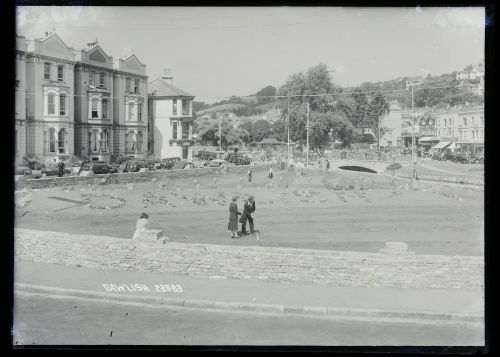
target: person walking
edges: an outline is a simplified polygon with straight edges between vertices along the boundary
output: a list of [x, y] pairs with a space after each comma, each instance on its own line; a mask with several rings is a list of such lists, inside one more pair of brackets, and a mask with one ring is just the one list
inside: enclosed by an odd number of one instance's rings
[[330, 168], [330, 163], [328, 159], [326, 161], [326, 172], [328, 175]]
[[232, 201], [229, 206], [229, 213], [230, 211], [228, 229], [231, 233], [231, 238], [238, 238], [237, 232], [238, 230], [238, 215], [242, 215], [241, 214], [238, 210], [236, 202], [237, 200], [237, 196], [232, 197]]
[[246, 224], [247, 220], [248, 220], [250, 228], [250, 234], [254, 234], [255, 233], [254, 228], [254, 221], [255, 203], [254, 198], [253, 196], [249, 196], [247, 201], [244, 203], [244, 207], [243, 212], [241, 219], [242, 227], [242, 235], [247, 235], [246, 228]]
[[271, 167], [270, 166], [268, 174], [268, 179], [270, 180], [271, 186], [273, 182], [273, 176], [274, 178], [273, 172], [273, 168]]
[[149, 217], [147, 213], [142, 213], [136, 223], [136, 229], [135, 231], [132, 239], [137, 240], [135, 239], [140, 239], [141, 235], [146, 231], [149, 225], [148, 217], [149, 219]]
[[63, 161], [59, 161], [58, 166], [58, 175], [59, 177], [63, 177], [64, 175], [64, 171], [65, 165]]
[[249, 169], [248, 172], [248, 181], [250, 185], [252, 180], [252, 173], [253, 175], [252, 170], [253, 169]]

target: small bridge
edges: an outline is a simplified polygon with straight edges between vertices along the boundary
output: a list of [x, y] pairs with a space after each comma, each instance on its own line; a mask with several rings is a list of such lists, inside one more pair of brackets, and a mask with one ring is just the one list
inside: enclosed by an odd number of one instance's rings
[[[357, 160], [348, 159], [344, 160], [334, 160], [330, 161], [330, 167], [338, 169], [347, 168], [353, 170], [363, 171], [368, 172], [380, 173], [386, 171], [387, 167], [393, 163], [393, 161], [364, 160]], [[405, 163], [399, 163], [403, 166], [405, 166]]]

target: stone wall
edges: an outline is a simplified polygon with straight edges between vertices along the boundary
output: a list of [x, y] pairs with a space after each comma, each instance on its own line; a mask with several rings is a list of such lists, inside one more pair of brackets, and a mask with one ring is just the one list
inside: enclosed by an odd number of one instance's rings
[[290, 248], [247, 247], [202, 244], [145, 242], [119, 238], [15, 229], [15, 258], [41, 262], [105, 269], [151, 272], [164, 272], [201, 277], [224, 277], [230, 279], [256, 279], [279, 282], [292, 282], [341, 286], [419, 288], [442, 288], [483, 289], [484, 266], [482, 257], [369, 253], [298, 249]]
[[[167, 170], [143, 172], [125, 173], [105, 174], [89, 176], [69, 176], [61, 177], [53, 176], [37, 179], [20, 180], [16, 184], [19, 188], [23, 187], [31, 189], [39, 189], [51, 187], [102, 184], [102, 185], [111, 184], [123, 184], [130, 183], [149, 182], [154, 179], [159, 180], [166, 178], [177, 179], [191, 177], [197, 177], [214, 174], [218, 172], [219, 168], [200, 168], [196, 169], [185, 169]], [[247, 166], [246, 165], [238, 166], [228, 166], [228, 173], [246, 173], [250, 167], [255, 171], [268, 170], [269, 166], [276, 166], [271, 164]]]

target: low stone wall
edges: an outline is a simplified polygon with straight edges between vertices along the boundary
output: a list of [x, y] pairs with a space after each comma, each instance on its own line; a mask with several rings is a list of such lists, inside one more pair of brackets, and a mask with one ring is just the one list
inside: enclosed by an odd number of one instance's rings
[[170, 242], [163, 244], [108, 237], [80, 235], [20, 229], [15, 229], [15, 258], [47, 263], [52, 263], [106, 269], [152, 272], [164, 272], [202, 277], [225, 277], [229, 279], [259, 279], [269, 281], [346, 286], [375, 287], [480, 289], [484, 287], [483, 277], [484, 267], [482, 257], [371, 253], [260, 247], [241, 247], [218, 245], [178, 243]]
[[[154, 179], [158, 180], [165, 179], [177, 179], [189, 177], [197, 177], [216, 174], [221, 169], [217, 168], [199, 168], [195, 169], [187, 169], [165, 170], [143, 172], [125, 173], [102, 174], [90, 176], [71, 176], [59, 177], [55, 176], [36, 179], [29, 179], [16, 182], [16, 184], [19, 188], [40, 189], [51, 187], [65, 186], [90, 185], [100, 184], [104, 185], [109, 184], [123, 184], [130, 183], [149, 182]], [[236, 166], [230, 166], [226, 169], [228, 173], [246, 173], [251, 168], [255, 171], [267, 170], [271, 166], [277, 166], [272, 164], [263, 164], [251, 166], [246, 165]]]

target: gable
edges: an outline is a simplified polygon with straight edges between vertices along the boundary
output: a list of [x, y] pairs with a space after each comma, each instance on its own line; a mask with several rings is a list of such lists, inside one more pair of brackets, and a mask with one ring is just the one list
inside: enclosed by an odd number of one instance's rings
[[107, 63], [107, 59], [100, 49], [96, 48], [94, 51], [89, 54], [89, 59], [93, 61], [104, 63]]
[[63, 54], [67, 53], [66, 52], [67, 46], [56, 36], [52, 36], [44, 41], [43, 45], [44, 49], [53, 52]]
[[135, 70], [140, 70], [141, 68], [140, 62], [139, 62], [135, 56], [131, 56], [130, 58], [126, 60], [125, 65], [127, 68]]

